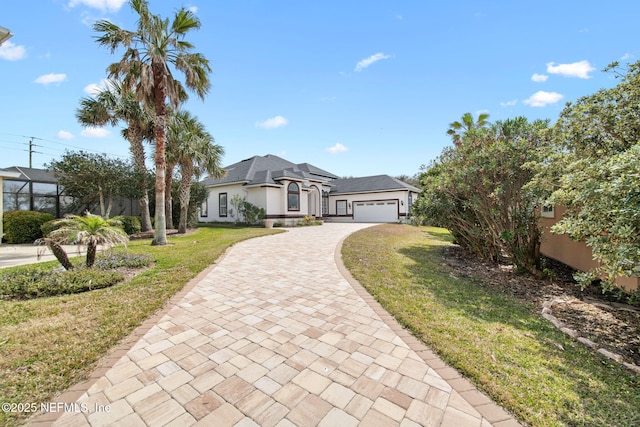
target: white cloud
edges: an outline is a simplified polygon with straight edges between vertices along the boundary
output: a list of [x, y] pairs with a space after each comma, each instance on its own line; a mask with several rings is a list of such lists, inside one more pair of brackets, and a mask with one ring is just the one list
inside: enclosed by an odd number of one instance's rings
[[288, 125], [288, 120], [284, 117], [279, 115], [274, 117], [267, 119], [261, 122], [256, 122], [255, 125], [257, 127], [267, 129], [272, 129]]
[[47, 85], [53, 83], [58, 83], [62, 82], [66, 79], [67, 75], [62, 73], [58, 74], [51, 73], [49, 74], [42, 75], [35, 79], [34, 82], [37, 83]]
[[515, 99], [513, 100], [504, 102], [500, 102], [500, 106], [504, 107], [508, 107], [515, 106], [517, 103], [517, 99]]
[[92, 97], [98, 96], [99, 92], [100, 92], [106, 89], [109, 81], [104, 79], [98, 83], [91, 83], [83, 88], [83, 91], [88, 95]]
[[596, 69], [586, 60], [568, 64], [560, 64], [556, 65], [552, 62], [547, 63], [547, 72], [551, 74], [559, 74], [568, 77], [576, 77], [584, 79], [589, 79], [591, 76], [588, 74]]
[[376, 62], [382, 60], [386, 59], [391, 58], [391, 56], [383, 54], [384, 53], [377, 53], [375, 54], [362, 60], [357, 63], [354, 70], [355, 72], [359, 72]]
[[634, 58], [634, 55], [629, 53], [625, 53], [621, 58], [621, 60], [628, 60]]
[[84, 5], [88, 7], [98, 9], [102, 11], [117, 12], [122, 6], [126, 0], [70, 0], [68, 4], [69, 7], [74, 7], [80, 5]]
[[60, 130], [57, 134], [57, 136], [59, 139], [70, 140], [74, 138], [73, 134], [69, 132], [64, 130]]
[[348, 148], [342, 144], [340, 143], [336, 143], [335, 145], [326, 149], [326, 151], [332, 154], [348, 151]]
[[546, 82], [548, 78], [548, 76], [543, 74], [534, 73], [531, 78], [532, 81], [535, 82]]
[[556, 103], [561, 100], [564, 96], [561, 94], [556, 92], [552, 92], [538, 91], [530, 97], [522, 102], [533, 107], [543, 107], [547, 105]]
[[82, 131], [80, 135], [85, 137], [94, 138], [102, 138], [107, 137], [110, 133], [109, 131], [103, 128], [99, 127], [88, 127]]
[[195, 14], [197, 14], [198, 10], [198, 7], [194, 6], [191, 6], [187, 9], [191, 12]]
[[5, 41], [0, 47], [0, 58], [5, 59], [11, 61], [15, 61], [23, 59], [27, 56], [26, 54], [26, 50], [23, 46], [14, 44], [9, 41]]

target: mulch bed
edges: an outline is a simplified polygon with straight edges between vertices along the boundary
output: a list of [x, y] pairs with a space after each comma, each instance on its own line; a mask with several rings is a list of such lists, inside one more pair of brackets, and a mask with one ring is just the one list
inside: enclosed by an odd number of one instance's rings
[[457, 246], [447, 246], [442, 249], [446, 265], [453, 269], [453, 274], [475, 280], [479, 285], [497, 289], [523, 301], [533, 303], [540, 312], [544, 302], [561, 299], [567, 302], [553, 304], [553, 316], [584, 337], [596, 343], [601, 347], [622, 356], [626, 362], [640, 366], [640, 307], [622, 304], [617, 293], [603, 294], [601, 289], [596, 283], [582, 291], [576, 284], [572, 277], [574, 271], [565, 265], [553, 260], [545, 259], [545, 265], [553, 274], [553, 278], [540, 279], [527, 274], [515, 274], [512, 266], [503, 264], [498, 265], [481, 261], [471, 253]]

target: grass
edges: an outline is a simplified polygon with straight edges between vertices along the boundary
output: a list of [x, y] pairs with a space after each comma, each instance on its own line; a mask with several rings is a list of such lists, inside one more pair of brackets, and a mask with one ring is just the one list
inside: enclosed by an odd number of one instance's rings
[[[52, 401], [56, 395], [86, 377], [95, 366], [97, 361], [144, 320], [159, 309], [192, 278], [212, 263], [232, 244], [249, 238], [279, 232], [260, 228], [204, 227], [190, 235], [169, 238], [168, 246], [150, 246], [150, 240], [133, 241], [129, 245], [129, 252], [152, 254], [157, 264], [127, 282], [104, 289], [75, 294], [21, 301], [0, 301], [0, 402], [17, 403], [38, 403]], [[24, 422], [29, 413], [0, 413], [0, 425], [18, 425]], [[57, 260], [45, 263], [10, 268], [14, 270], [29, 269], [49, 269], [58, 267]]]
[[512, 413], [523, 423], [534, 426], [640, 426], [640, 378], [582, 346], [551, 325], [531, 304], [516, 300], [493, 289], [481, 286], [477, 281], [457, 278], [442, 262], [440, 248], [451, 243], [451, 236], [444, 229], [395, 225], [385, 225], [362, 230], [347, 238], [342, 249], [345, 265], [360, 282], [396, 319], [449, 363], [460, 371], [479, 388]]

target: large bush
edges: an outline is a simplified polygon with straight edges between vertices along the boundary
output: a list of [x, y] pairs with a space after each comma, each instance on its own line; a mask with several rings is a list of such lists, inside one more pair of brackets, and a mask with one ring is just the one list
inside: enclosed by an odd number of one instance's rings
[[423, 191], [413, 207], [412, 215], [435, 225], [449, 229], [459, 244], [485, 259], [497, 261], [505, 254], [517, 267], [533, 273], [539, 273], [539, 262], [540, 232], [536, 213], [539, 197], [535, 190], [524, 188], [534, 173], [524, 167], [525, 163], [535, 160], [541, 139], [541, 130], [548, 128], [545, 121], [528, 122], [523, 116], [476, 128], [468, 128], [466, 132], [454, 138], [454, 147], [445, 149], [441, 156], [426, 169], [421, 176]]
[[31, 211], [8, 211], [3, 214], [3, 221], [4, 239], [7, 243], [11, 244], [32, 243], [43, 236], [41, 226], [45, 223], [54, 219], [53, 215], [46, 213]]

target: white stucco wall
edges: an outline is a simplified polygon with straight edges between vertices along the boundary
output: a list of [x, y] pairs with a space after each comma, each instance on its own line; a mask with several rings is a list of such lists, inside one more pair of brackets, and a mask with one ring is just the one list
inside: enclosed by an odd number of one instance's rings
[[[329, 215], [332, 216], [337, 215], [337, 201], [342, 200], [346, 200], [347, 204], [347, 213], [348, 217], [341, 217], [345, 220], [352, 220], [353, 210], [353, 203], [356, 202], [372, 201], [393, 200], [399, 200], [399, 221], [404, 221], [408, 215], [409, 205], [409, 191], [388, 191], [386, 192], [377, 192], [350, 194], [329, 195]], [[417, 199], [418, 193], [411, 193], [414, 201]], [[339, 220], [340, 216], [333, 219]]]

